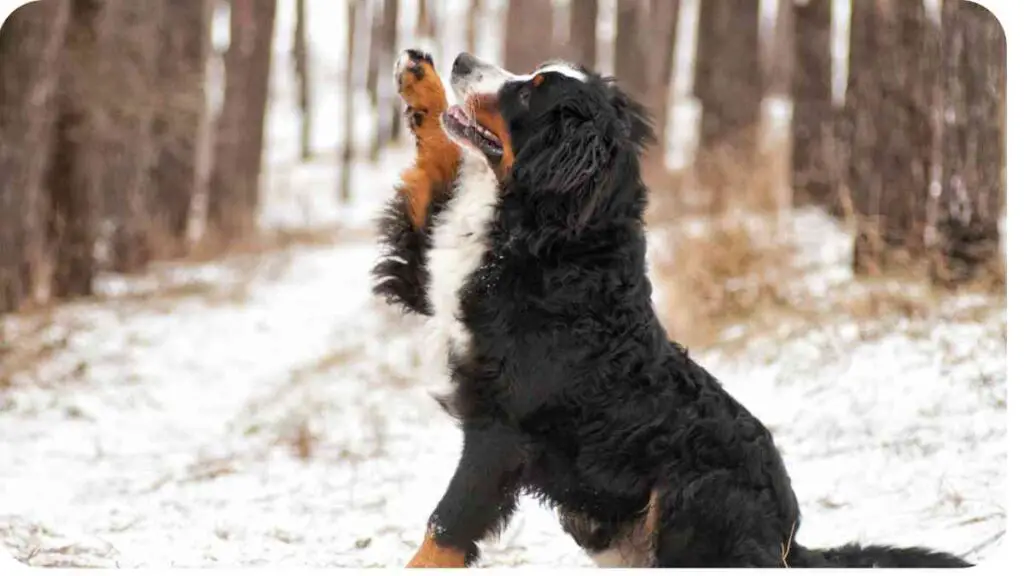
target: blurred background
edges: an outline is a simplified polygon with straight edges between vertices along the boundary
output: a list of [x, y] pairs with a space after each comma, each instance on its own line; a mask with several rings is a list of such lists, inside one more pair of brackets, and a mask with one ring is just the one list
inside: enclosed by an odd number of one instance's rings
[[[467, 50], [520, 74], [551, 58], [568, 58], [611, 76], [652, 110], [659, 140], [643, 161], [653, 201], [647, 215], [656, 304], [666, 327], [771, 428], [787, 459], [804, 512], [803, 544], [830, 545], [857, 539], [938, 546], [984, 560], [1004, 533], [1006, 349], [1006, 47], [1002, 27], [982, 6], [960, 0], [42, 0], [17, 8], [0, 29], [0, 438], [0, 553], [34, 565], [93, 566], [243, 565], [398, 566], [413, 551], [459, 451], [458, 434], [425, 393], [445, 380], [439, 361], [420, 350], [421, 326], [372, 300], [367, 272], [377, 254], [372, 221], [414, 153], [393, 87], [392, 62], [406, 46], [428, 49], [445, 78], [457, 53]], [[547, 512], [530, 502], [503, 540], [485, 549], [484, 565], [588, 565]]]

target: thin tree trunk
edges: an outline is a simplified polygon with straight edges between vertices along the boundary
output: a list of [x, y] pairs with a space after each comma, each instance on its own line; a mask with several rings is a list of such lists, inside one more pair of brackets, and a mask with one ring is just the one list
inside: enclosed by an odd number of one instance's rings
[[554, 7], [551, 0], [517, 0], [508, 4], [505, 23], [504, 56], [505, 68], [516, 74], [527, 73], [535, 69], [538, 65], [551, 58], [554, 52]]
[[675, 50], [677, 40], [676, 36], [681, 4], [681, 0], [652, 0], [649, 8], [650, 34], [648, 43], [651, 67], [648, 72], [647, 95], [646, 99], [652, 111], [656, 134], [660, 142], [664, 141], [670, 106], [670, 97], [672, 89]]
[[880, 0], [871, 8], [860, 6], [864, 1], [855, 2], [854, 10], [866, 11], [860, 24], [873, 23], [871, 31], [851, 32], [851, 38], [874, 39], [874, 58], [858, 60], [856, 71], [851, 57], [852, 104], [855, 108], [854, 134], [851, 155], [850, 187], [852, 204], [856, 212], [858, 231], [854, 247], [854, 270], [860, 273], [876, 273], [886, 269], [910, 269], [924, 254], [924, 236], [934, 137], [930, 113], [933, 103], [932, 82], [937, 73], [938, 54], [931, 53], [935, 31], [928, 21], [922, 0]]
[[713, 210], [722, 196], [713, 190], [728, 186], [752, 166], [758, 141], [757, 135], [763, 91], [759, 52], [757, 0], [714, 0], [700, 2], [694, 84], [694, 94], [701, 103], [698, 161], [699, 178], [713, 194]]
[[[793, 79], [794, 63], [794, 0], [778, 0], [776, 7], [776, 19], [771, 34], [771, 42], [767, 44], [765, 54], [767, 61], [763, 67], [766, 76], [763, 82], [766, 94], [783, 97], [791, 95]], [[808, 0], [808, 3], [814, 3], [818, 0]], [[825, 51], [824, 57], [829, 55], [829, 50]], [[798, 2], [802, 7], [805, 2]], [[825, 0], [830, 4], [832, 0]]]
[[269, 88], [269, 75], [276, 6], [276, 0], [233, 0], [231, 8], [231, 43], [225, 58], [225, 99], [217, 129], [215, 159], [209, 198], [209, 224], [212, 242], [221, 246], [244, 237], [254, 230], [259, 195], [264, 135], [264, 124]]
[[43, 254], [43, 231], [41, 219], [41, 201], [45, 170], [51, 147], [54, 96], [59, 74], [59, 55], [65, 39], [70, 4], [65, 0], [53, 0], [21, 6], [5, 21], [0, 39], [0, 127], [0, 215], [0, 314], [14, 311], [32, 299]]
[[570, 44], [573, 54], [572, 58], [577, 62], [590, 69], [595, 69], [597, 62], [597, 22], [599, 7], [599, 0], [572, 0], [570, 15]]
[[54, 131], [53, 154], [48, 176], [49, 202], [50, 210], [47, 227], [49, 248], [53, 250], [54, 265], [50, 293], [51, 297], [62, 298], [91, 295], [96, 271], [94, 252], [96, 242], [99, 194], [99, 169], [101, 162], [95, 147], [97, 89], [102, 86], [104, 79], [99, 76], [100, 67], [98, 27], [105, 3], [98, 0], [72, 0], [66, 38]]
[[357, 29], [362, 18], [365, 7], [364, 0], [348, 0], [348, 9], [347, 40], [345, 57], [346, 61], [342, 97], [342, 136], [340, 146], [341, 154], [340, 179], [340, 197], [343, 202], [348, 202], [351, 198], [352, 163], [354, 158], [353, 136], [354, 132], [354, 102], [357, 91], [357, 85], [355, 69], [355, 60]]
[[[379, 89], [381, 61], [380, 62], [383, 27], [383, 15], [378, 0], [366, 0], [371, 23], [370, 27], [367, 70], [366, 79], [366, 89], [369, 96], [371, 109], [376, 113], [379, 109], [380, 105]], [[372, 140], [369, 157], [371, 162], [375, 163], [379, 161], [383, 141], [380, 129], [373, 131]]]
[[[420, 38], [436, 38], [436, 25], [427, 0], [418, 0], [418, 6], [416, 32]], [[473, 8], [478, 8], [481, 0], [471, 0], [471, 4], [470, 13], [473, 14]], [[468, 46], [474, 46], [472, 40]], [[435, 3], [440, 4], [440, 2]]]
[[199, 167], [204, 138], [208, 139], [210, 119], [207, 110], [206, 75], [207, 61], [212, 53], [211, 30], [214, 8], [213, 0], [163, 0], [164, 18], [160, 31], [160, 52], [158, 63], [159, 86], [164, 98], [162, 105], [158, 106], [153, 122], [153, 133], [156, 146], [156, 164], [153, 171], [153, 210], [157, 231], [162, 236], [158, 256], [177, 257], [186, 251], [188, 228], [194, 198], [205, 196], [205, 178]]
[[296, 19], [293, 38], [292, 56], [298, 91], [298, 110], [300, 114], [300, 139], [301, 159], [306, 162], [312, 158], [311, 127], [312, 123], [311, 110], [311, 101], [309, 75], [306, 0], [295, 0]]
[[107, 120], [104, 129], [95, 135], [106, 160], [102, 166], [101, 183], [107, 205], [104, 214], [113, 223], [113, 236], [111, 240], [111, 266], [116, 272], [138, 271], [147, 264], [153, 254], [152, 195], [151, 171], [155, 163], [155, 147], [153, 141], [153, 119], [159, 93], [153, 86], [157, 78], [157, 58], [159, 51], [159, 27], [163, 21], [163, 2], [110, 2], [103, 22], [102, 39], [104, 96], [97, 102]]
[[482, 9], [482, 0], [470, 0], [470, 4], [467, 11], [466, 36], [466, 50], [472, 53], [477, 53], [477, 31]]
[[[390, 67], [397, 57], [398, 49], [398, 32], [399, 4], [398, 0], [384, 0], [383, 19], [381, 34], [380, 54], [378, 58], [379, 65]], [[383, 140], [385, 133], [387, 142], [397, 142], [401, 135], [401, 113], [400, 102], [395, 96], [393, 90], [387, 90], [378, 110], [378, 130], [383, 134], [379, 138]], [[391, 74], [386, 74], [382, 77], [386, 80], [391, 79]]]
[[648, 61], [649, 55], [643, 40], [649, 32], [646, 28], [648, 23], [648, 0], [616, 0], [616, 32], [614, 48], [614, 70], [618, 83], [626, 93], [646, 104], [648, 81]]
[[999, 220], [1005, 207], [1006, 125], [1005, 109], [1006, 95], [1006, 41], [1001, 26], [989, 12], [976, 4], [958, 1], [945, 1], [942, 14], [945, 108], [942, 144], [942, 180], [936, 215], [937, 253], [931, 272], [937, 282], [951, 284], [962, 283], [977, 276], [999, 258]]
[[795, 63], [792, 86], [793, 113], [791, 125], [792, 135], [791, 166], [794, 204], [816, 204], [824, 206], [834, 213], [837, 209], [834, 128], [834, 107], [832, 101], [832, 76], [831, 35], [832, 0], [810, 0], [793, 6], [793, 21], [795, 52]]

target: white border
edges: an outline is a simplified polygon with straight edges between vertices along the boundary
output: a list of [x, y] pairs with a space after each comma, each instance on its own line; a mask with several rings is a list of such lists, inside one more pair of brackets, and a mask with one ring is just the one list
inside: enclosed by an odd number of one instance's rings
[[[1008, 92], [1007, 97], [1007, 190], [1015, 190], [1019, 177], [1022, 157], [1021, 105], [1014, 106], [1009, 103], [1024, 102], [1024, 92], [1021, 88], [1022, 70], [1020, 65], [1024, 60], [1024, 36], [1015, 35], [1024, 29], [1024, 20], [1020, 19], [1022, 0], [977, 0], [977, 3], [989, 9], [1003, 25], [1007, 39]], [[1020, 543], [1016, 515], [1019, 511], [1020, 491], [1009, 489], [1013, 486], [1021, 486], [1022, 478], [1018, 471], [1018, 461], [1014, 456], [1014, 448], [1021, 445], [1020, 427], [1013, 424], [1021, 410], [1010, 397], [1014, 388], [1011, 384], [1020, 373], [1020, 357], [1010, 354], [1008, 358], [1008, 406], [1007, 423], [1008, 433], [1007, 458], [1009, 465], [1007, 487], [1007, 532], [998, 548], [991, 552], [988, 560], [973, 570], [987, 573], [999, 574], [1017, 564], [1010, 561], [1014, 544]], [[1021, 234], [1013, 223], [1020, 223], [1021, 213], [1013, 194], [1008, 193], [1007, 203], [1006, 254], [1023, 252], [1020, 245]], [[207, 574], [237, 574], [248, 576], [255, 574], [277, 574], [282, 569], [252, 568], [205, 568]], [[1007, 265], [1008, 294], [1020, 293], [1020, 269]], [[18, 7], [29, 2], [22, 0], [0, 0], [0, 24]], [[7, 552], [0, 549], [0, 571], [7, 573], [34, 570], [14, 561], [17, 567], [9, 565]], [[1007, 302], [1008, 324], [1013, 327], [1021, 309], [1009, 296]], [[1023, 350], [1015, 333], [1008, 325], [1007, 350]], [[86, 570], [47, 568], [47, 574], [79, 574]], [[322, 573], [325, 569], [297, 569], [288, 567], [288, 574]], [[168, 574], [172, 569], [138, 569], [143, 574]], [[528, 567], [532, 573], [556, 571], [539, 567]], [[556, 572], [584, 570], [562, 568]], [[350, 571], [363, 569], [326, 569]], [[496, 573], [506, 569], [489, 569]]]

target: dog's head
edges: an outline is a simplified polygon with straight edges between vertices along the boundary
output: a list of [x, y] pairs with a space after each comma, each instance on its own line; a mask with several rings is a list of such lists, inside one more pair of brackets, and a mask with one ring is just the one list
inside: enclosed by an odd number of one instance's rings
[[471, 152], [486, 159], [505, 188], [519, 190], [529, 194], [550, 194], [571, 195], [576, 204], [569, 226], [581, 227], [625, 183], [616, 181], [623, 178], [634, 180], [625, 184], [639, 186], [639, 156], [653, 136], [649, 118], [643, 107], [629, 97], [609, 78], [594, 74], [579, 66], [557, 61], [546, 63], [530, 74], [516, 75], [464, 53], [455, 60], [449, 80], [459, 103], [444, 114], [443, 124], [450, 137]]

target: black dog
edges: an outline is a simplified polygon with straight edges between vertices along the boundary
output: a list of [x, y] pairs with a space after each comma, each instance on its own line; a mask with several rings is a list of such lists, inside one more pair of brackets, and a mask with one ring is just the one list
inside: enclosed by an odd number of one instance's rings
[[[800, 512], [787, 472], [769, 431], [666, 334], [653, 309], [645, 261], [644, 212], [648, 193], [640, 177], [640, 156], [653, 133], [645, 112], [611, 81], [569, 64], [551, 63], [526, 76], [516, 76], [462, 53], [455, 62], [450, 80], [461, 104], [445, 111], [435, 96], [444, 93], [428, 56], [410, 50], [399, 60], [396, 79], [408, 106], [418, 147], [418, 163], [448, 176], [428, 183], [406, 177], [382, 224], [387, 255], [375, 270], [378, 293], [415, 311], [430, 315], [447, 348], [454, 390], [443, 404], [459, 420], [464, 434], [463, 453], [448, 488], [429, 521], [426, 539], [409, 566], [466, 566], [477, 557], [477, 541], [503, 528], [522, 493], [534, 493], [557, 508], [564, 527], [599, 565], [676, 567], [969, 566], [958, 557], [925, 549], [851, 545], [829, 550], [811, 550], [797, 544]], [[452, 140], [464, 149], [455, 159], [448, 159]], [[440, 126], [450, 138], [445, 143], [433, 136]]]

